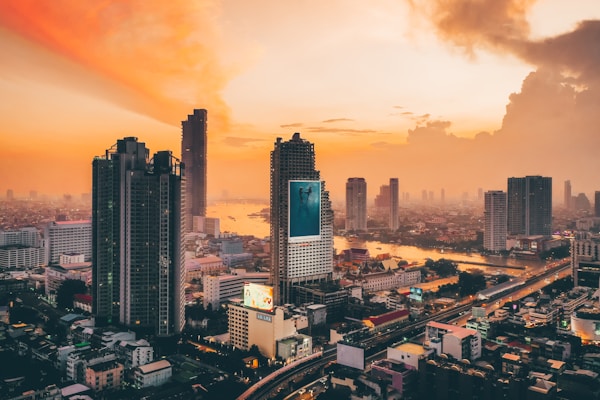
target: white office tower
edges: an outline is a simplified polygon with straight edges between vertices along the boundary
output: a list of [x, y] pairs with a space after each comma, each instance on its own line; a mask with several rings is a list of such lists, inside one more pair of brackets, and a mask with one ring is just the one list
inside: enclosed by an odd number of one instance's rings
[[333, 270], [333, 214], [328, 193], [325, 189], [325, 182], [320, 180], [320, 172], [315, 169], [315, 153], [313, 144], [301, 138], [299, 133], [295, 133], [290, 141], [285, 142], [279, 137], [271, 154], [270, 204], [271, 216], [270, 232], [271, 250], [271, 275], [270, 280], [274, 289], [275, 305], [293, 303], [294, 293], [293, 286], [314, 282], [329, 280]]
[[497, 252], [497, 251], [506, 250], [507, 230], [507, 196], [506, 192], [500, 191], [486, 191], [484, 199], [484, 249]]

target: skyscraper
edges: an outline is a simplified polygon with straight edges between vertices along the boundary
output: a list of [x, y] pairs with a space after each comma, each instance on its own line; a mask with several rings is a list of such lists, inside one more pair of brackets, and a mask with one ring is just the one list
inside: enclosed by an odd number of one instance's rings
[[389, 225], [389, 229], [393, 231], [397, 230], [399, 227], [398, 213], [399, 209], [399, 187], [398, 178], [390, 178], [389, 184], [390, 196], [390, 204]]
[[595, 217], [600, 217], [600, 191], [595, 191], [594, 199], [594, 203]]
[[508, 178], [508, 190], [507, 209], [508, 215], [507, 222], [509, 235], [539, 235], [550, 236], [552, 233], [552, 178], [539, 176], [528, 176], [519, 178]]
[[193, 115], [188, 115], [188, 119], [182, 122], [182, 162], [185, 168], [185, 192], [184, 201], [185, 205], [184, 220], [186, 233], [192, 231], [192, 216], [206, 216], [207, 196], [207, 110], [203, 109], [195, 109]]
[[345, 229], [352, 231], [367, 231], [367, 184], [364, 178], [348, 178], [346, 185], [346, 210]]
[[294, 133], [291, 140], [287, 141], [277, 138], [270, 160], [270, 202], [271, 282], [274, 288], [274, 304], [279, 305], [293, 302], [293, 286], [304, 283], [328, 280], [331, 276], [333, 265], [333, 214], [328, 193], [325, 189], [325, 183], [320, 180], [320, 172], [315, 169], [315, 159], [314, 144], [300, 137], [300, 133]]
[[570, 180], [566, 180], [564, 183], [564, 205], [565, 209], [571, 209], [572, 193], [571, 183]]
[[485, 250], [496, 251], [506, 250], [507, 228], [507, 197], [506, 192], [500, 191], [487, 191], [484, 195], [484, 239], [483, 246]]
[[167, 151], [157, 152], [151, 160], [148, 149], [134, 137], [126, 137], [107, 150], [104, 157], [96, 157], [93, 162], [92, 211], [93, 312], [99, 324], [119, 323], [132, 328], [142, 328], [158, 336], [167, 336], [180, 332], [184, 323], [184, 301], [183, 284], [184, 280], [181, 214], [181, 176], [180, 163]]

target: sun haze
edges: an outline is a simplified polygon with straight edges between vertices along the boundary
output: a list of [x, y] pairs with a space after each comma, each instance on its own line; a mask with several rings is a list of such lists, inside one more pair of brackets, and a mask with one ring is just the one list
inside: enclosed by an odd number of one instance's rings
[[596, 182], [600, 92], [600, 9], [593, 0], [575, 2], [510, 0], [450, 1], [334, 1], [318, 2], [261, 0], [250, 2], [197, 0], [162, 2], [107, 0], [90, 4], [74, 0], [47, 1], [7, 0], [0, 3], [0, 42], [4, 51], [0, 72], [0, 194], [11, 188], [18, 195], [34, 190], [47, 194], [82, 193], [91, 191], [91, 161], [124, 136], [136, 136], [153, 151], [170, 150], [179, 158], [181, 134], [180, 124], [195, 107], [208, 109], [208, 198], [217, 198], [226, 192], [233, 197], [268, 197], [269, 153], [277, 137], [289, 138], [296, 130], [315, 145], [317, 166], [334, 199], [341, 199], [347, 177], [363, 176], [369, 184], [369, 199], [391, 177], [399, 177], [401, 192], [444, 189], [448, 198], [467, 191], [505, 189], [507, 176], [542, 175], [573, 182], [575, 192], [591, 192], [600, 189]]

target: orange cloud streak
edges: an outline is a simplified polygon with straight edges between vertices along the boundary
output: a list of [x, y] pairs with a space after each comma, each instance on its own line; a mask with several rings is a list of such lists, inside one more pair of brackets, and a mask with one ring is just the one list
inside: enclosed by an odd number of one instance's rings
[[33, 0], [7, 0], [0, 3], [0, 24], [20, 35], [83, 66], [94, 73], [109, 79], [115, 83], [115, 88], [97, 87], [97, 93], [112, 102], [135, 112], [175, 125], [193, 108], [206, 108], [211, 110], [211, 125], [216, 124], [221, 131], [229, 122], [229, 111], [220, 94], [231, 74], [219, 63], [215, 49], [220, 39], [214, 20], [220, 11], [214, 1], [206, 0], [194, 2], [186, 0], [176, 0], [167, 2], [138, 0], [126, 1], [107, 0], [99, 2], [83, 2], [76, 0], [41, 2]]

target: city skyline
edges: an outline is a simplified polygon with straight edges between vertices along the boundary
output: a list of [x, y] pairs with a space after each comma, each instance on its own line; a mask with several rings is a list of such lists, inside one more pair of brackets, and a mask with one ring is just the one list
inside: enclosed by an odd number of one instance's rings
[[180, 123], [196, 107], [210, 111], [208, 198], [231, 197], [264, 197], [269, 188], [268, 155], [274, 138], [298, 131], [319, 148], [318, 164], [334, 201], [343, 199], [346, 178], [362, 175], [373, 189], [385, 183], [389, 176], [398, 176], [401, 193], [445, 190], [446, 198], [456, 198], [479, 187], [488, 190], [504, 190], [508, 176], [543, 175], [560, 182], [571, 180], [574, 195], [583, 192], [593, 199], [598, 162], [593, 153], [600, 139], [593, 129], [600, 121], [597, 111], [600, 61], [593, 49], [600, 35], [600, 11], [593, 1], [579, 1], [576, 7], [561, 1], [472, 3], [468, 13], [461, 13], [458, 2], [380, 2], [373, 4], [330, 2], [325, 5], [263, 1], [248, 6], [228, 1], [175, 2], [167, 5], [106, 2], [94, 8], [75, 2], [38, 3], [25, 1], [4, 1], [0, 6], [0, 40], [7, 53], [0, 70], [1, 108], [0, 194], [12, 189], [17, 197], [31, 191], [50, 194], [91, 193], [91, 158], [116, 136], [143, 136], [149, 147], [179, 150]]

